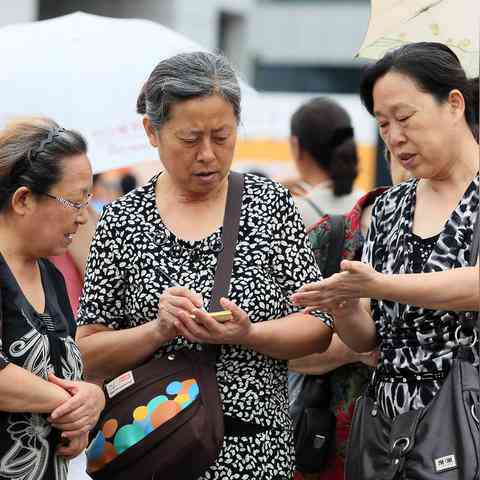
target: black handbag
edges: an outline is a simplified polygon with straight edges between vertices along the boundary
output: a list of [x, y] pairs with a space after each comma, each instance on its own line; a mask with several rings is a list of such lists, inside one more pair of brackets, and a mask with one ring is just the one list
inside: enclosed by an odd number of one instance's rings
[[293, 421], [296, 469], [303, 473], [318, 473], [326, 466], [328, 458], [335, 448], [335, 438], [336, 418], [330, 408], [331, 392], [329, 375], [306, 375], [303, 381], [303, 385], [294, 405], [291, 406], [290, 411]]
[[[345, 475], [345, 480], [389, 480], [398, 479], [421, 480], [480, 480], [480, 371], [473, 367], [472, 349], [459, 344], [450, 370], [440, 390], [426, 407], [404, 413], [392, 419], [383, 414], [373, 398], [373, 379], [366, 394], [357, 400], [348, 442]], [[478, 253], [480, 214], [477, 218], [472, 246], [471, 265], [475, 265]], [[477, 314], [477, 331], [472, 321], [474, 329], [474, 343], [479, 341], [479, 323]], [[469, 326], [468, 316], [465, 315], [464, 325]]]
[[[295, 461], [296, 469], [303, 473], [319, 473], [327, 466], [328, 460], [334, 452], [336, 444], [336, 418], [331, 409], [331, 377], [329, 373], [321, 375], [301, 375], [289, 372], [289, 383], [301, 380], [300, 392], [289, 408], [293, 423], [295, 454]], [[327, 278], [340, 270], [340, 265], [344, 245], [345, 219], [343, 215], [332, 215], [329, 220], [331, 229], [327, 249], [326, 264], [321, 267], [323, 277]], [[322, 213], [314, 203], [308, 200], [318, 213]]]
[[[223, 443], [224, 433], [224, 416], [219, 394], [215, 367], [219, 346], [209, 345], [197, 345], [197, 349], [184, 349], [152, 360], [105, 383], [106, 406], [95, 428], [91, 433], [91, 441], [87, 451], [87, 473], [95, 480], [158, 480], [171, 478], [194, 480], [214, 464]], [[223, 229], [223, 247], [218, 259], [209, 311], [220, 310], [219, 299], [228, 293], [235, 249], [237, 243], [243, 187], [243, 175], [230, 172], [227, 200]]]

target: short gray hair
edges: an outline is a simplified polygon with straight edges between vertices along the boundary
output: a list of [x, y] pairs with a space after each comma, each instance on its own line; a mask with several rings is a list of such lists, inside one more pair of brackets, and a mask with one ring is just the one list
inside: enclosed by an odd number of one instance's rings
[[179, 54], [162, 61], [152, 71], [137, 100], [137, 113], [146, 114], [155, 128], [159, 129], [169, 118], [171, 107], [179, 102], [200, 97], [205, 97], [213, 95], [220, 95], [232, 106], [237, 122], [240, 122], [241, 110], [241, 95], [239, 83], [232, 67], [224, 56], [206, 52], [192, 52]]

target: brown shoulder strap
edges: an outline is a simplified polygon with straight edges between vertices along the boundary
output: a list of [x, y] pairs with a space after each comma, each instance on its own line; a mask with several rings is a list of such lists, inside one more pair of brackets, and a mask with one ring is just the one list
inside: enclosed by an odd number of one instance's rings
[[208, 310], [212, 312], [222, 309], [219, 302], [221, 297], [228, 296], [234, 258], [238, 236], [244, 183], [244, 175], [237, 172], [231, 171], [229, 177], [229, 181], [226, 206], [223, 223], [223, 236], [222, 240], [223, 246], [218, 258], [210, 304]]

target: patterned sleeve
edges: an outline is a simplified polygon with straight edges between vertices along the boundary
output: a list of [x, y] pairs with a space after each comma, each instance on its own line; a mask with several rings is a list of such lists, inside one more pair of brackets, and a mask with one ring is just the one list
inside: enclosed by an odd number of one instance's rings
[[[322, 279], [321, 273], [314, 258], [313, 252], [307, 236], [305, 226], [290, 194], [287, 190], [282, 188], [272, 219], [275, 227], [272, 245], [274, 258], [272, 264], [273, 272], [287, 299], [293, 293], [307, 283], [318, 281]], [[332, 318], [324, 312], [315, 311], [311, 313], [322, 319], [327, 326], [332, 327], [333, 323]], [[301, 307], [293, 306], [288, 300], [288, 306], [286, 314], [290, 314], [301, 311]]]
[[381, 195], [375, 202], [372, 211], [372, 217], [363, 248], [362, 258], [362, 262], [369, 264], [378, 271], [382, 271], [382, 267], [381, 263], [384, 257], [384, 252], [385, 248], [382, 241], [382, 233], [380, 228], [381, 220], [380, 222], [384, 206], [384, 199], [385, 195]]
[[98, 223], [91, 247], [87, 265], [84, 286], [78, 313], [78, 325], [101, 324], [117, 329], [124, 327], [125, 318], [124, 311], [124, 296], [125, 282], [120, 270], [120, 250], [121, 242], [115, 224], [117, 215], [111, 207], [107, 207]]

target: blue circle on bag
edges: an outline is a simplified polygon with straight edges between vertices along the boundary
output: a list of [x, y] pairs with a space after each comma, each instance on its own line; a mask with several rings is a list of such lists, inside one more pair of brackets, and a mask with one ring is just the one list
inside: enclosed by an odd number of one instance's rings
[[169, 395], [176, 395], [181, 391], [182, 387], [183, 386], [181, 382], [177, 381], [174, 381], [169, 384], [166, 389], [166, 393]]

